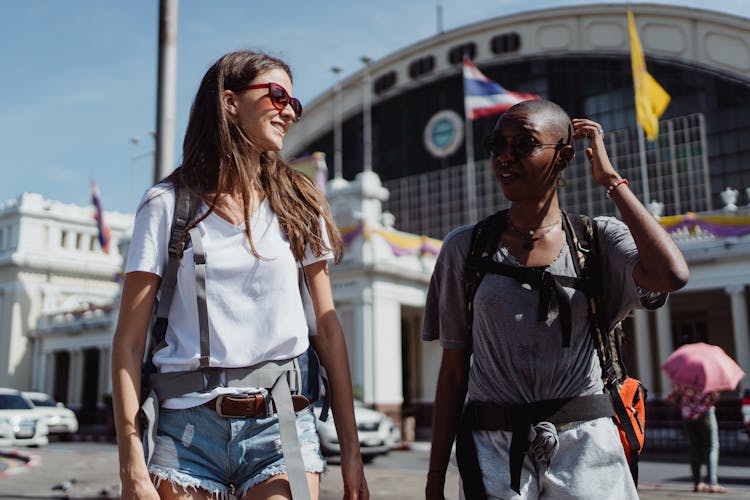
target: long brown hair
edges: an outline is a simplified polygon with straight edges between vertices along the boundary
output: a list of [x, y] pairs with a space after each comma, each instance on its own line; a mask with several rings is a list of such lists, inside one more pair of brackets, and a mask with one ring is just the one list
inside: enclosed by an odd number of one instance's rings
[[[192, 106], [183, 145], [183, 160], [181, 166], [163, 180], [179, 188], [185, 188], [197, 194], [207, 202], [209, 209], [205, 215], [190, 225], [195, 225], [213, 211], [221, 195], [241, 193], [245, 220], [249, 220], [253, 187], [261, 192], [267, 199], [290, 243], [291, 250], [298, 261], [303, 260], [306, 244], [318, 256], [332, 250], [337, 263], [343, 254], [343, 242], [339, 231], [333, 220], [328, 203], [322, 193], [308, 177], [290, 167], [276, 152], [256, 150], [251, 139], [243, 133], [236, 120], [226, 112], [221, 98], [225, 89], [240, 93], [260, 74], [273, 69], [282, 69], [292, 78], [290, 68], [281, 60], [266, 54], [248, 51], [237, 51], [225, 55], [212, 65], [203, 78]], [[245, 230], [253, 255], [262, 259], [255, 248], [249, 224], [245, 223]], [[330, 245], [323, 240], [320, 221], [323, 218]], [[250, 159], [260, 153], [260, 165], [254, 164]]]

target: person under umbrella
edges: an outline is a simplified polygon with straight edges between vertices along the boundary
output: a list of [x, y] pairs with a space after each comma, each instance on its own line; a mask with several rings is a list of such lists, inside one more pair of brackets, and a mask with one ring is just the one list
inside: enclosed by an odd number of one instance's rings
[[[720, 391], [733, 390], [746, 373], [718, 346], [698, 342], [683, 345], [672, 353], [663, 364], [663, 368], [673, 382], [673, 391], [667, 396], [667, 401], [680, 408], [686, 434], [688, 439], [690, 462], [695, 492], [726, 493], [727, 489], [718, 483], [719, 438], [715, 407]], [[704, 462], [706, 466], [705, 480], [701, 473]]]
[[[672, 392], [667, 396], [667, 401], [680, 409], [684, 427], [688, 439], [690, 463], [695, 492], [727, 493], [727, 489], [719, 484], [717, 471], [718, 467], [719, 447], [718, 424], [715, 413], [715, 403], [720, 399], [717, 391], [705, 393], [688, 385], [674, 385]], [[706, 468], [705, 482], [702, 476], [702, 466], [705, 462]]]

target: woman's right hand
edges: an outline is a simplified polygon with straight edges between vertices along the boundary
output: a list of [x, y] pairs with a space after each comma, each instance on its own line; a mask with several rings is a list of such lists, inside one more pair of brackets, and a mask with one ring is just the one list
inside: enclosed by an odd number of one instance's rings
[[444, 492], [445, 475], [434, 473], [430, 474], [428, 473], [425, 491], [425, 500], [445, 500]]
[[140, 474], [136, 477], [124, 477], [121, 479], [122, 487], [121, 500], [137, 500], [144, 499], [159, 500], [160, 497], [154, 484], [148, 474]]

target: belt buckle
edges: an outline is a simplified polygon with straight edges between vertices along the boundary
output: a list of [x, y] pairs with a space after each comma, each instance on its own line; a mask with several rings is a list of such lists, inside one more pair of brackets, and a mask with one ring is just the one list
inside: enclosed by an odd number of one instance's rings
[[241, 417], [235, 414], [227, 414], [223, 412], [222, 404], [225, 397], [238, 397], [235, 395], [228, 394], [226, 395], [220, 395], [216, 397], [215, 410], [218, 415], [225, 418], [262, 418], [270, 416], [268, 403], [265, 397], [261, 394], [244, 395], [243, 398], [254, 400], [252, 405], [257, 406], [258, 402], [257, 399], [259, 398], [263, 401], [259, 404], [263, 405], [262, 410], [262, 414], [248, 415]]
[[233, 418], [233, 416], [231, 415], [225, 414], [222, 409], [222, 404], [225, 397], [225, 395], [220, 395], [216, 397], [215, 404], [215, 410], [218, 415], [225, 418]]

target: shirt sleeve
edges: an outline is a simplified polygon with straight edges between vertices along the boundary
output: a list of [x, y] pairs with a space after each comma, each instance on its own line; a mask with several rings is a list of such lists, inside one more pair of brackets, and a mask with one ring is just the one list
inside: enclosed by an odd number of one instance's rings
[[136, 213], [133, 230], [128, 251], [125, 273], [140, 271], [152, 273], [162, 277], [168, 260], [168, 252], [169, 236], [173, 215], [175, 198], [174, 189], [165, 185], [158, 185], [151, 188], [146, 192]]
[[329, 249], [321, 255], [316, 255], [313, 251], [309, 244], [306, 245], [305, 252], [302, 264], [305, 266], [323, 260], [334, 260], [334, 254], [331, 249], [331, 245], [324, 218], [320, 215], [319, 220], [321, 234], [324, 244]]
[[443, 348], [463, 349], [468, 348], [466, 298], [464, 273], [466, 256], [473, 226], [458, 229], [447, 236], [441, 248], [429, 286], [426, 301], [421, 338], [426, 341], [439, 340]]
[[603, 308], [610, 325], [622, 320], [634, 308], [656, 309], [665, 304], [669, 293], [653, 292], [645, 289], [637, 285], [633, 278], [633, 270], [639, 259], [638, 251], [629, 229], [624, 223], [613, 217], [597, 217], [594, 221], [597, 236], [603, 274], [602, 278], [603, 290]]

